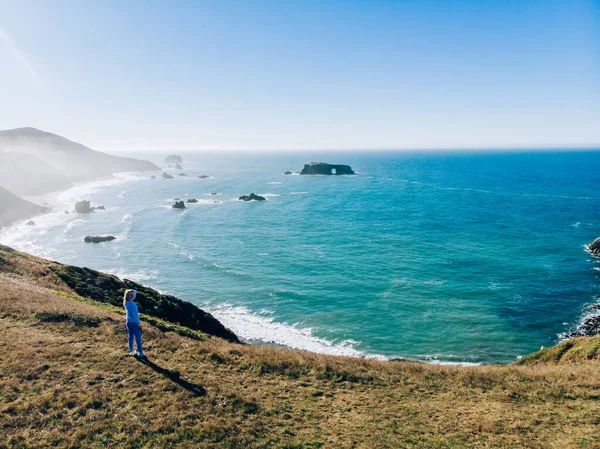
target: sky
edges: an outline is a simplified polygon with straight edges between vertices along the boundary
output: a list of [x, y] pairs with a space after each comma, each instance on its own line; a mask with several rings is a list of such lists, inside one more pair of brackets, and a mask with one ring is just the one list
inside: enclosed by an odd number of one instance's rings
[[555, 146], [600, 146], [600, 0], [495, 0], [475, 1], [299, 0], [129, 1], [95, 0], [0, 0], [0, 129], [31, 126], [59, 134], [102, 151], [146, 151], [250, 149], [276, 150], [319, 149], [513, 148]]

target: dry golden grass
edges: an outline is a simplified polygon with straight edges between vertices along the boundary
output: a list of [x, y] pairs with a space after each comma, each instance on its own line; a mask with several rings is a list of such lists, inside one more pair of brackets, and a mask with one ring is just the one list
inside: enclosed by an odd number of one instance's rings
[[[515, 366], [449, 367], [401, 362], [385, 362], [318, 355], [296, 351], [230, 343], [216, 338], [206, 341], [194, 340], [144, 324], [144, 342], [151, 362], [145, 364], [128, 356], [122, 315], [52, 291], [70, 292], [65, 286], [55, 282], [48, 273], [42, 280], [43, 264], [32, 263], [20, 276], [18, 270], [0, 267], [0, 447], [137, 447], [228, 448], [245, 447], [312, 448], [316, 447], [395, 448], [465, 448], [470, 447], [557, 448], [600, 448], [600, 365], [593, 363], [564, 365], [546, 364]], [[99, 325], [90, 327], [72, 322], [43, 322], [35, 317], [40, 311], [99, 317]]]

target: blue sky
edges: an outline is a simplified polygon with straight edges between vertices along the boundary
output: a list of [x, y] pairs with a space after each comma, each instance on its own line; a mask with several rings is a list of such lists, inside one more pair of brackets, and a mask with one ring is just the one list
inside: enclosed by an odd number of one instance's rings
[[239, 149], [464, 148], [583, 145], [600, 145], [600, 0], [372, 1], [152, 1], [0, 0], [0, 129], [29, 125], [54, 132], [101, 150]]

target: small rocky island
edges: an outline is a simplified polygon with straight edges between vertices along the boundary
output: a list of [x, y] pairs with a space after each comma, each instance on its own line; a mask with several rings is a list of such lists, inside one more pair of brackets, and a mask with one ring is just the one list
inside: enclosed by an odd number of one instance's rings
[[183, 200], [179, 201], [177, 201], [173, 204], [172, 208], [175, 209], [185, 209], [186, 207]]
[[352, 175], [356, 174], [349, 165], [331, 164], [320, 162], [312, 162], [309, 164], [305, 164], [303, 169], [300, 173], [300, 175]]
[[179, 164], [183, 163], [181, 156], [172, 154], [173, 155], [168, 155], [163, 162], [165, 164]]
[[117, 238], [109, 234], [109, 236], [87, 236], [84, 238], [84, 242], [89, 243], [100, 243], [114, 240]]
[[263, 197], [252, 193], [250, 195], [246, 195], [239, 197], [239, 200], [244, 201], [254, 201], [252, 200], [259, 201], [263, 201], [267, 200]]
[[182, 168], [180, 164], [178, 163], [177, 163], [174, 168], [178, 170], [182, 170]]
[[172, 177], [170, 174], [163, 172], [162, 174], [162, 178], [165, 179], [173, 179], [173, 175]]

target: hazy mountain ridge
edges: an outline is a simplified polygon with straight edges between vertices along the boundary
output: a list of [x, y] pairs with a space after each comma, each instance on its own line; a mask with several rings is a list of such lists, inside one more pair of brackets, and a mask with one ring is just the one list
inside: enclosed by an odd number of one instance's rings
[[0, 131], [0, 185], [19, 195], [34, 195], [67, 188], [74, 182], [85, 181], [108, 176], [121, 172], [158, 170], [159, 168], [151, 162], [111, 155], [96, 151], [79, 143], [67, 139], [61, 136], [33, 128], [28, 127]]

